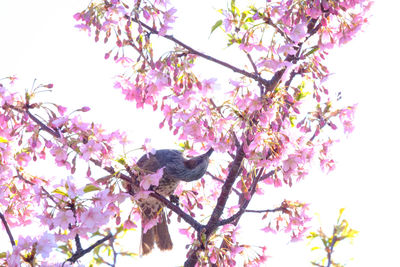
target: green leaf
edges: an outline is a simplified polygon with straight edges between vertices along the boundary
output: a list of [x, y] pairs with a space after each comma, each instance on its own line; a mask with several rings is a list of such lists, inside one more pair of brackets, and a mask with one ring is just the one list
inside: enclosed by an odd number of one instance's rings
[[117, 159], [116, 161], [122, 165], [125, 165], [126, 163], [125, 159], [121, 157], [122, 158]]
[[311, 48], [312, 49], [303, 56], [306, 57], [307, 57], [312, 54], [319, 50], [319, 47], [317, 46], [313, 46], [315, 47]]
[[1, 252], [0, 254], [0, 258], [5, 258], [7, 255], [7, 253], [5, 252]]
[[183, 150], [190, 149], [192, 148], [189, 142], [189, 141], [186, 140], [185, 142], [181, 143], [179, 143], [179, 145]]
[[60, 194], [61, 195], [68, 197], [67, 191], [66, 191], [65, 187], [59, 187], [55, 189], [52, 193]]
[[294, 123], [297, 117], [295, 116], [290, 116], [289, 119], [292, 127], [296, 126], [295, 125]]
[[236, 8], [235, 1], [236, 0], [231, 0], [231, 10], [234, 10]]
[[215, 31], [215, 29], [222, 25], [222, 20], [219, 20], [212, 26], [211, 30], [210, 35]]
[[100, 190], [100, 188], [92, 184], [88, 184], [88, 186], [87, 184], [83, 190], [85, 193], [92, 192], [92, 191], [96, 191]]

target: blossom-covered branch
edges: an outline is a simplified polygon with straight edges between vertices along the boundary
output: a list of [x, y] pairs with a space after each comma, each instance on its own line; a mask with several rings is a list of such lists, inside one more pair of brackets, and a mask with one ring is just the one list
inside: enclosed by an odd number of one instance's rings
[[107, 241], [113, 238], [113, 235], [110, 233], [109, 232], [106, 236], [99, 240], [94, 243], [87, 248], [86, 249], [82, 249], [82, 247], [78, 247], [76, 252], [68, 259], [66, 260], [63, 265], [65, 264], [65, 262], [69, 262], [74, 263], [82, 257], [92, 251], [93, 249]]
[[[95, 246], [137, 227], [139, 220], [146, 231], [156, 224], [171, 222], [170, 216], [160, 217], [163, 207], [168, 208], [188, 225], [179, 231], [189, 239], [188, 257], [185, 266], [205, 265], [234, 266], [238, 256], [249, 266], [262, 264], [267, 260], [266, 247], [256, 248], [244, 244], [237, 235], [243, 215], [250, 212], [265, 213], [260, 220], [260, 229], [266, 233], [287, 232], [292, 241], [301, 240], [308, 227], [308, 204], [286, 199], [278, 205], [267, 197], [262, 207], [247, 209], [254, 196], [264, 197], [265, 189], [292, 185], [303, 180], [316, 161], [327, 172], [336, 167], [329, 148], [335, 143], [333, 131], [341, 129], [347, 134], [353, 130], [352, 122], [355, 106], [344, 106], [333, 97], [334, 92], [323, 83], [331, 75], [324, 62], [329, 49], [352, 39], [366, 21], [370, 1], [324, 1], [269, 1], [248, 6], [246, 2], [230, 1], [210, 31], [223, 35], [234, 56], [245, 54], [248, 60], [234, 65], [210, 55], [174, 37], [172, 25], [175, 21], [177, 9], [166, 1], [141, 0], [131, 6], [119, 0], [93, 0], [86, 9], [74, 15], [80, 29], [93, 34], [96, 42], [103, 38], [108, 49], [104, 56], [125, 67], [125, 71], [116, 77], [114, 86], [139, 109], [147, 106], [164, 116], [154, 127], [166, 128], [175, 136], [188, 157], [180, 158], [185, 170], [200, 166], [202, 171], [191, 183], [172, 183], [175, 192], [158, 192], [156, 183], [163, 177], [164, 158], [150, 162], [155, 169], [146, 169], [143, 162], [128, 154], [126, 147], [130, 142], [126, 134], [120, 131], [107, 132], [100, 124], [86, 122], [79, 116], [90, 109], [85, 106], [68, 114], [65, 106], [36, 101], [38, 92], [52, 88], [52, 84], [42, 85], [20, 94], [11, 89], [16, 79], [12, 76], [5, 79], [10, 85], [0, 85], [0, 202], [6, 209], [1, 214], [3, 224], [12, 227], [39, 223], [44, 231], [36, 236], [20, 237], [3, 261], [9, 265], [18, 265], [21, 260], [33, 265], [45, 264], [54, 248], [59, 247], [64, 254], [73, 255], [66, 262], [74, 262], [89, 252], [101, 259]], [[58, 166], [68, 171], [68, 177], [41, 177], [28, 174], [27, 166], [49, 158]], [[203, 77], [202, 69], [196, 68], [199, 57], [205, 59], [206, 64], [217, 64], [224, 71], [237, 73], [227, 83], [217, 74], [213, 77]], [[86, 249], [82, 249], [81, 238], [92, 238], [109, 229], [110, 224], [117, 233], [113, 236], [106, 236]], [[203, 176], [209, 159], [190, 156], [211, 147], [215, 149], [207, 175]], [[153, 218], [145, 218], [140, 200], [148, 198], [154, 207]], [[146, 142], [132, 150], [142, 149], [147, 155], [153, 151]], [[109, 253], [119, 254], [117, 243], [107, 247]], [[103, 178], [93, 179], [93, 164], [100, 173]], [[174, 47], [155, 44], [164, 39], [172, 42]], [[86, 175], [74, 176], [78, 168], [86, 168]], [[166, 199], [171, 194], [179, 195], [179, 202]], [[160, 249], [170, 249], [173, 245], [158, 243]], [[75, 239], [76, 252], [66, 245]], [[161, 239], [149, 238], [151, 245]], [[182, 153], [175, 150], [171, 157]], [[265, 209], [266, 205], [276, 209]]]
[[[232, 65], [228, 63], [211, 56], [201, 52], [184, 43], [173, 36], [171, 35], [161, 35], [165, 38], [171, 41], [184, 48], [188, 51], [188, 53], [196, 55], [213, 62], [217, 64], [230, 69], [235, 72], [239, 73], [243, 75], [258, 81], [263, 84], [267, 84], [267, 81], [258, 75], [251, 73]], [[127, 15], [127, 18], [129, 18], [133, 21], [137, 23], [141, 26], [146, 29], [150, 32], [154, 34], [159, 35], [159, 31], [147, 25], [141, 21]]]

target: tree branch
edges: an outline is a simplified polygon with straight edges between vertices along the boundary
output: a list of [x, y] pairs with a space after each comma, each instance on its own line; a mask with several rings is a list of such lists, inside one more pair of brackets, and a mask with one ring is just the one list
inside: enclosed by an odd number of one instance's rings
[[[199, 231], [205, 227], [195, 220], [181, 209], [177, 206], [172, 203], [164, 197], [156, 192], [151, 192], [150, 196], [155, 198], [164, 204], [170, 209], [187, 222], [191, 226], [197, 231]], [[117, 171], [111, 166], [102, 166], [101, 161], [96, 159], [90, 158], [89, 160], [97, 166], [102, 168], [113, 176], [121, 179], [131, 184], [133, 181], [132, 177], [129, 176]], [[26, 109], [27, 113], [31, 119], [35, 122], [44, 130], [49, 133], [54, 137], [58, 138], [61, 136], [56, 134], [56, 132], [47, 126]], [[76, 252], [82, 251], [79, 248]], [[77, 242], [78, 246], [81, 242]], [[25, 181], [30, 182], [25, 179]], [[79, 236], [78, 239], [77, 241], [79, 241]], [[132, 192], [129, 193], [133, 194]]]
[[94, 248], [108, 240], [112, 238], [114, 236], [110, 233], [108, 233], [108, 235], [101, 239], [96, 242], [87, 248], [85, 249], [77, 249], [77, 251], [68, 259], [64, 262], [62, 266], [64, 266], [65, 263], [69, 261], [69, 262], [74, 263], [80, 258], [94, 249]]
[[[241, 74], [257, 81], [263, 84], [267, 85], [268, 81], [264, 79], [259, 76], [236, 67], [228, 63], [221, 60], [215, 58], [199, 51], [182, 42], [171, 35], [163, 35], [162, 37], [171, 41], [188, 50], [189, 53], [197, 55], [205, 59], [230, 69], [233, 71]], [[154, 34], [159, 34], [159, 31], [151, 27], [139, 20], [135, 18], [128, 15], [125, 15], [125, 17], [140, 25], [144, 28], [148, 30], [150, 32]]]
[[207, 230], [206, 234], [209, 235], [213, 231], [214, 231], [222, 214], [234, 183], [239, 173], [240, 168], [243, 160], [245, 156], [243, 149], [243, 144], [237, 151], [236, 157], [232, 163], [231, 167], [226, 180], [221, 190], [221, 192], [216, 205], [210, 218], [206, 226]]
[[284, 209], [281, 205], [280, 207], [273, 209], [257, 210], [252, 210], [246, 209], [245, 212], [254, 213], [260, 213], [275, 212], [284, 210], [285, 208]]
[[120, 178], [121, 179], [129, 183], [131, 183], [133, 182], [131, 177], [120, 172], [115, 170], [112, 166], [102, 166], [101, 161], [96, 159], [90, 158], [89, 160], [97, 166], [101, 168], [109, 173], [114, 177]]
[[[240, 172], [242, 162], [245, 156], [243, 149], [243, 143], [237, 150], [236, 156], [231, 165], [227, 178], [224, 183], [221, 190], [216, 206], [213, 211], [207, 224], [204, 232], [198, 231], [199, 238], [202, 238], [202, 234], [204, 234], [207, 241], [209, 236], [219, 225], [219, 221], [224, 209], [234, 183], [237, 177]], [[189, 252], [187, 259], [184, 264], [185, 267], [192, 267], [196, 265], [197, 261], [197, 251], [202, 248], [199, 247]]]
[[[247, 56], [253, 68], [255, 74], [260, 78], [261, 78], [256, 65], [254, 62], [254, 61], [249, 53], [246, 53]], [[258, 84], [260, 89], [260, 96], [263, 96], [264, 94], [265, 89], [263, 84], [258, 80]]]
[[[308, 24], [308, 33], [309, 35], [305, 38], [304, 42], [299, 43], [298, 47], [295, 49], [297, 50], [296, 55], [287, 55], [284, 60], [285, 61], [290, 62], [294, 64], [296, 64], [299, 59], [300, 59], [300, 55], [301, 49], [304, 43], [305, 42], [320, 29], [321, 25], [321, 23], [319, 23], [316, 27], [315, 25], [317, 21], [317, 19], [312, 19]], [[269, 86], [266, 87], [265, 93], [269, 91], [271, 91], [275, 89], [287, 68], [288, 67], [284, 67], [284, 68], [276, 72], [273, 76], [269, 81]]]
[[[42, 186], [40, 186], [41, 189], [48, 198], [52, 200], [57, 207], [60, 207], [59, 204], [49, 192]], [[26, 183], [32, 186], [34, 186], [34, 183], [30, 181], [23, 177], [23, 176], [20, 172], [19, 170], [15, 170], [17, 171], [17, 176], [15, 176], [22, 180]]]
[[186, 213], [176, 205], [175, 205], [170, 201], [163, 196], [156, 192], [153, 192], [149, 194], [150, 196], [155, 198], [161, 202], [167, 207], [177, 214], [179, 216], [184, 220], [197, 231], [201, 231], [205, 226], [196, 221], [193, 217]]
[[[115, 171], [113, 167], [109, 166], [102, 166], [102, 165], [101, 161], [96, 159], [90, 158], [89, 160], [97, 166], [104, 169], [106, 171], [114, 176], [118, 178], [120, 178], [128, 182], [132, 182], [132, 178], [120, 172]], [[39, 125], [41, 129], [52, 135], [52, 136], [56, 138], [60, 138], [61, 136], [59, 133], [49, 127], [41, 121], [34, 115], [29, 111], [29, 107], [28, 109], [27, 107], [25, 111], [31, 119], [37, 124]], [[13, 109], [16, 110], [20, 112], [24, 112], [15, 108]], [[72, 149], [74, 148], [69, 147]]]
[[242, 199], [242, 203], [240, 204], [240, 208], [238, 212], [230, 217], [226, 219], [219, 221], [218, 225], [220, 226], [223, 225], [231, 223], [239, 219], [246, 210], [246, 209], [252, 198], [255, 192], [256, 192], [257, 184], [260, 180], [261, 179], [261, 175], [264, 169], [262, 167], [259, 171], [258, 175], [255, 177], [250, 187], [249, 192], [250, 196], [247, 198], [240, 198]]
[[269, 25], [275, 28], [276, 30], [286, 41], [291, 42], [293, 41], [274, 23], [272, 21], [270, 17], [268, 17], [264, 19], [264, 22]]
[[61, 137], [60, 133], [49, 127], [42, 122], [31, 113], [27, 107], [25, 111], [31, 119], [40, 126], [41, 129], [47, 132], [53, 136], [57, 138], [59, 138]]
[[0, 212], [0, 219], [1, 219], [4, 226], [6, 230], [8, 236], [13, 247], [16, 245], [16, 244], [10, 229], [5, 217], [3, 214], [3, 213]]

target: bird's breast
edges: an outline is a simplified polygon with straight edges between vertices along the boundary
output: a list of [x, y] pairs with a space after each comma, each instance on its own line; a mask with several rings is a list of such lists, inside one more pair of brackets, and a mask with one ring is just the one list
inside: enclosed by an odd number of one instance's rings
[[179, 183], [179, 180], [173, 178], [165, 174], [159, 182], [159, 184], [156, 189], [157, 190], [155, 191], [164, 196], [169, 196], [173, 194], [175, 190]]

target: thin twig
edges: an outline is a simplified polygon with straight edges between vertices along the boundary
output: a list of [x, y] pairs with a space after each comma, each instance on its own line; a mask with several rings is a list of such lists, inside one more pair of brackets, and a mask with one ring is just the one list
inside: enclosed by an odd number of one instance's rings
[[90, 158], [89, 160], [97, 166], [103, 169], [109, 173], [114, 177], [120, 178], [121, 179], [129, 183], [132, 183], [132, 179], [131, 177], [120, 172], [115, 170], [112, 166], [102, 166], [102, 165], [101, 161], [96, 159]]
[[[48, 198], [52, 200], [57, 207], [60, 207], [59, 204], [49, 192], [42, 186], [40, 186], [40, 187], [43, 192]], [[36, 185], [32, 182], [23, 177], [19, 170], [15, 170], [17, 171], [17, 175], [16, 177], [20, 179], [26, 183], [32, 186]]]
[[74, 263], [80, 258], [94, 249], [94, 248], [108, 240], [112, 238], [114, 236], [110, 233], [108, 233], [108, 235], [101, 239], [96, 242], [87, 248], [85, 249], [78, 250], [68, 259], [64, 262], [62, 266], [64, 266], [65, 263], [68, 262]]
[[245, 212], [254, 213], [261, 213], [274, 212], [281, 211], [285, 209], [284, 207], [280, 206], [280, 207], [273, 209], [257, 210], [252, 210], [246, 209]]
[[[254, 61], [249, 53], [246, 53], [247, 56], [253, 68], [254, 72], [257, 76], [261, 78], [261, 77], [258, 71], [257, 66], [256, 66]], [[258, 84], [260, 89], [260, 96], [263, 96], [264, 94], [264, 87], [262, 83], [258, 80]]]
[[[236, 72], [253, 79], [262, 83], [263, 84], [267, 85], [268, 81], [252, 73], [246, 71], [242, 69], [236, 67], [228, 63], [203, 53], [193, 48], [172, 36], [173, 35], [163, 35], [162, 37], [171, 41], [188, 50], [190, 52], [189, 53], [197, 55], [205, 59], [213, 62], [230, 69], [235, 72]], [[159, 34], [159, 31], [151, 27], [139, 20], [128, 15], [125, 16], [125, 17], [140, 25], [149, 31], [154, 34]]]
[[267, 24], [275, 28], [278, 33], [286, 40], [291, 42], [292, 41], [278, 26], [274, 23], [272, 21], [270, 17], [267, 18], [266, 19], [265, 17], [264, 22]]
[[258, 183], [261, 179], [264, 168], [261, 168], [256, 176], [253, 181], [248, 191], [250, 196], [247, 198], [242, 198], [244, 199], [241, 204], [238, 212], [226, 219], [222, 220], [219, 221], [218, 225], [223, 225], [232, 223], [240, 218], [245, 211], [251, 200], [253, 196], [256, 191], [257, 185]]
[[3, 214], [3, 213], [0, 212], [0, 219], [1, 219], [4, 226], [6, 230], [8, 236], [13, 247], [16, 245], [16, 244], [10, 229], [5, 217]]
[[29, 109], [26, 109], [25, 111], [31, 119], [35, 122], [40, 126], [42, 130], [44, 130], [53, 136], [57, 138], [59, 138], [61, 137], [60, 133], [49, 127], [42, 122], [29, 111]]

